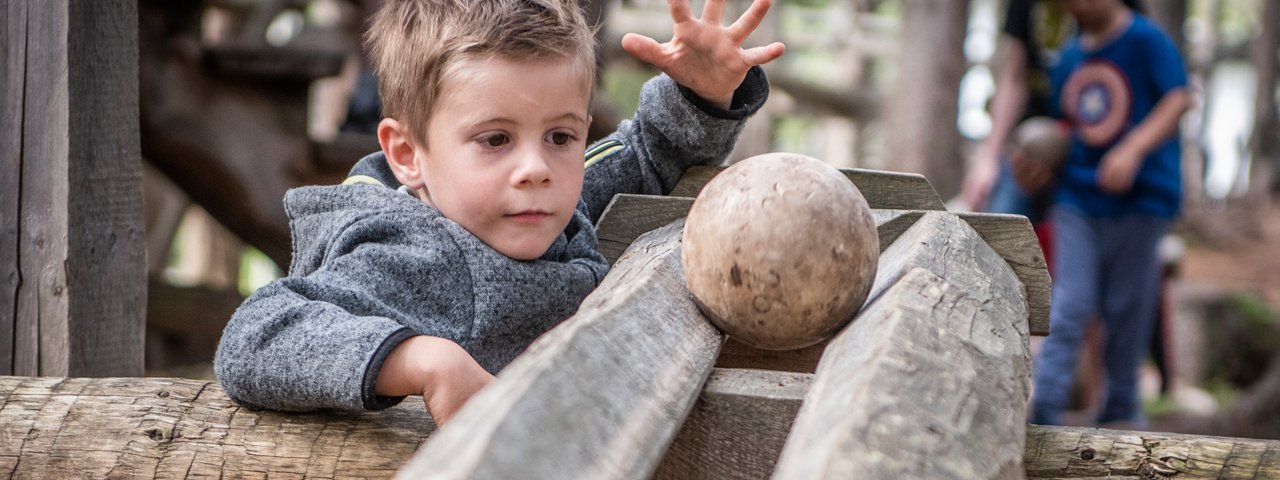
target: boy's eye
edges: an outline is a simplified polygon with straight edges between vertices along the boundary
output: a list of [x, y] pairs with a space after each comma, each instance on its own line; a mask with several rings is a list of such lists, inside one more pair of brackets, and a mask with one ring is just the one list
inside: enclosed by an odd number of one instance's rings
[[573, 140], [573, 136], [571, 134], [564, 132], [554, 132], [550, 134], [550, 141], [554, 144], [560, 146], [565, 145], [569, 143]]
[[500, 147], [510, 142], [510, 138], [505, 134], [491, 134], [480, 139], [480, 143], [489, 147]]

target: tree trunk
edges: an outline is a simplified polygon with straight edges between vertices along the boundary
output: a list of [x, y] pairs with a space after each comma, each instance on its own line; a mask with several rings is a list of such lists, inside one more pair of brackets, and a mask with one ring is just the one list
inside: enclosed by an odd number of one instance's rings
[[[1255, 166], [1267, 165], [1266, 168], [1254, 168], [1271, 173], [1280, 169], [1280, 121], [1277, 117], [1276, 89], [1277, 83], [1277, 58], [1280, 48], [1280, 3], [1273, 0], [1260, 2], [1262, 10], [1259, 34], [1252, 40], [1250, 55], [1251, 62], [1256, 70], [1257, 84], [1254, 123], [1249, 144], [1249, 152]], [[1264, 191], [1280, 191], [1280, 182], [1272, 178], [1263, 178], [1269, 184], [1263, 184]]]
[[885, 166], [890, 169], [920, 173], [930, 180], [942, 198], [949, 199], [958, 193], [965, 165], [961, 147], [963, 140], [957, 128], [959, 86], [966, 64], [963, 47], [970, 1], [905, 0], [902, 30], [896, 77], [887, 98], [885, 117], [887, 137]]

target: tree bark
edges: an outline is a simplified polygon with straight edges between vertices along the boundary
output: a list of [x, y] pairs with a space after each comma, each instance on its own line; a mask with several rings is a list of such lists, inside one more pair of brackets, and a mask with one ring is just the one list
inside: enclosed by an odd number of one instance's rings
[[[1278, 56], [1280, 48], [1280, 2], [1272, 1], [1263, 1], [1259, 34], [1251, 42], [1250, 59], [1255, 69], [1257, 77], [1254, 124], [1249, 143], [1249, 151], [1255, 166], [1266, 165], [1267, 168], [1254, 168], [1264, 171], [1273, 176], [1275, 171], [1280, 171], [1280, 121], [1277, 117], [1277, 106], [1276, 97]], [[1269, 183], [1262, 186], [1268, 191], [1280, 191], [1280, 180], [1273, 178], [1263, 178]]]
[[904, 0], [904, 15], [896, 75], [887, 98], [885, 114], [887, 138], [885, 168], [923, 174], [934, 186], [941, 197], [947, 200], [958, 193], [964, 172], [963, 141], [957, 127], [959, 86], [966, 64], [963, 47], [970, 1]]

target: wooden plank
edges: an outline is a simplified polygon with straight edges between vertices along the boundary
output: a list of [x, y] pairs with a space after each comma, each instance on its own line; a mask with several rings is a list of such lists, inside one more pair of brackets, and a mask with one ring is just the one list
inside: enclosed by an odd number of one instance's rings
[[742, 369], [717, 369], [713, 371], [689, 416], [655, 474], [655, 479], [766, 479], [772, 474], [779, 454], [813, 376], [808, 374]]
[[882, 254], [872, 300], [853, 323], [829, 342], [778, 464], [775, 478], [1007, 478], [1021, 476], [1026, 424], [1025, 419], [1031, 367], [1026, 323], [1026, 307], [1017, 278], [1009, 267], [964, 221], [949, 213], [928, 213]]
[[0, 0], [0, 11], [5, 12], [0, 22], [0, 64], [3, 68], [0, 72], [0, 171], [9, 173], [0, 177], [0, 375], [12, 374], [14, 365], [14, 342], [19, 274], [19, 257], [18, 253], [20, 216], [19, 193], [21, 189], [20, 176], [14, 173], [21, 172], [22, 147], [23, 98], [25, 75], [26, 27], [27, 17], [26, 0]]
[[[945, 205], [927, 179], [919, 174], [903, 173], [855, 168], [851, 169], [840, 169], [858, 188], [872, 209], [945, 210]], [[696, 197], [706, 183], [726, 167], [695, 166], [688, 169], [671, 192], [669, 196]]]
[[811, 346], [793, 350], [768, 350], [756, 348], [736, 340], [730, 336], [725, 342], [716, 361], [716, 366], [721, 368], [756, 369], [801, 373], [814, 373], [828, 341], [823, 341]]
[[1280, 441], [1270, 440], [1201, 436], [1153, 432], [1123, 431], [1075, 427], [1058, 427], [1031, 425], [1028, 429], [1024, 458], [1027, 478], [1220, 478], [1225, 479], [1280, 478]]
[[536, 341], [439, 431], [399, 474], [399, 478], [643, 478], [651, 475], [694, 403], [724, 337], [702, 317], [686, 288], [680, 263], [679, 242], [682, 223], [676, 223], [643, 236], [634, 243], [592, 295], [586, 299], [577, 314]]
[[[966, 222], [1007, 262], [1024, 286], [1028, 305], [1028, 320], [1031, 334], [1039, 336], [1048, 335], [1052, 285], [1043, 251], [1040, 247], [1032, 225], [1026, 217], [1018, 215], [979, 213], [958, 213], [957, 216]], [[883, 251], [918, 220], [926, 211], [874, 210], [873, 214], [878, 226]]]
[[52, 0], [45, 2], [28, 2], [27, 49], [25, 69], [20, 213], [19, 266], [20, 281], [16, 317], [14, 373], [21, 375], [34, 375], [66, 369], [66, 362], [54, 363], [54, 351], [66, 352], [66, 319], [68, 310], [66, 272], [68, 226], [67, 193], [69, 135], [67, 40], [67, 1]]
[[58, 378], [0, 377], [0, 476], [18, 478], [288, 478], [390, 478], [435, 427], [416, 396], [396, 407], [376, 412], [307, 414], [252, 411], [228, 399], [216, 382], [163, 378]]
[[[956, 214], [964, 220], [1008, 263], [1025, 287], [1028, 303], [1030, 332], [1035, 335], [1047, 335], [1049, 330], [1049, 310], [1051, 298], [1051, 282], [1043, 253], [1035, 236], [1034, 229], [1025, 217], [1016, 215], [977, 213]], [[611, 263], [640, 234], [686, 216], [692, 205], [692, 199], [677, 197], [621, 194], [615, 196], [597, 224], [597, 232], [602, 252]], [[892, 245], [899, 236], [930, 210], [900, 210], [872, 209], [872, 215], [876, 222], [882, 251]]]
[[138, 127], [136, 30], [119, 26], [137, 24], [135, 1], [91, 2], [61, 0], [29, 3], [23, 128], [20, 275], [14, 372], [29, 375], [142, 375], [143, 331], [146, 289], [142, 211], [141, 166]]

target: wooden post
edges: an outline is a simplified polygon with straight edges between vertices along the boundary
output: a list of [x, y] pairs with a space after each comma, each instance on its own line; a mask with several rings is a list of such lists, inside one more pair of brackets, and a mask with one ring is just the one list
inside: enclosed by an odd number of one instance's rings
[[902, 235], [881, 256], [872, 298], [854, 322], [829, 342], [779, 460], [774, 478], [1017, 478], [1023, 473], [1020, 448], [1025, 440], [1025, 416], [1031, 366], [1029, 353], [1026, 303], [1014, 271], [964, 221], [949, 213], [928, 213]]
[[698, 397], [699, 390], [710, 373], [724, 336], [699, 312], [684, 282], [679, 250], [682, 221], [640, 236], [573, 316], [537, 340], [487, 387], [474, 397], [398, 472], [398, 478], [647, 478], [652, 475]]
[[12, 331], [13, 344], [0, 343], [0, 354], [12, 360], [2, 372], [23, 375], [93, 376], [142, 375], [145, 279], [140, 150], [138, 136], [136, 2], [125, 0], [0, 0], [5, 14], [4, 133], [0, 148], [6, 166], [16, 166], [6, 178], [0, 203], [4, 210], [6, 229], [0, 236], [0, 261], [7, 279], [0, 306], [14, 305], [0, 312], [0, 333]]
[[[0, 172], [18, 172], [21, 166], [22, 130], [22, 104], [26, 41], [26, 0], [0, 0], [0, 68]], [[14, 369], [15, 312], [18, 286], [18, 243], [20, 176], [11, 174], [0, 175], [0, 373], [12, 373]]]

